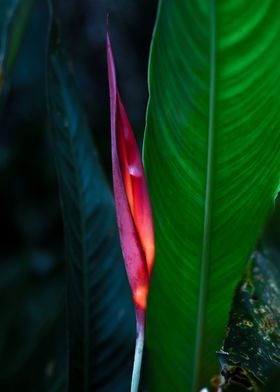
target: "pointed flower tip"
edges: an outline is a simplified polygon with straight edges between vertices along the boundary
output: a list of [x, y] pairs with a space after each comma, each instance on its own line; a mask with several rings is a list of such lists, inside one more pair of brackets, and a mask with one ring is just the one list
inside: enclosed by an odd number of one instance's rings
[[[106, 36], [107, 52], [107, 57], [108, 55], [108, 50], [111, 50], [111, 45], [110, 38], [108, 30], [108, 23], [107, 26]], [[108, 15], [107, 16], [108, 18]]]
[[107, 32], [107, 51], [108, 71], [110, 94], [111, 118], [112, 158], [113, 180], [117, 216], [121, 245], [128, 277], [136, 307], [145, 309], [155, 254], [154, 235], [152, 212], [146, 179], [140, 153], [131, 127], [120, 97], [116, 87], [116, 81], [114, 63], [111, 47], [109, 34]]
[[109, 12], [107, 12], [106, 17], [106, 24], [107, 32], [108, 34], [109, 24], [109, 15], [110, 17]]

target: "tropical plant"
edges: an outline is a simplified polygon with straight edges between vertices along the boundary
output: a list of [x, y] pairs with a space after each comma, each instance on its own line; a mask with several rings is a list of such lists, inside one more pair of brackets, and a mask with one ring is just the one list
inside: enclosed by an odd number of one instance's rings
[[[43, 391], [103, 392], [120, 391], [178, 392], [263, 390], [272, 391], [280, 372], [280, 291], [279, 244], [270, 228], [279, 225], [279, 206], [267, 231], [265, 225], [273, 209], [280, 182], [280, 70], [279, 21], [280, 5], [277, 0], [265, 0], [258, 3], [230, 0], [226, 2], [204, 1], [160, 0], [151, 47], [149, 69], [149, 98], [143, 150], [143, 162], [118, 90], [111, 43], [107, 32], [107, 56], [111, 117], [113, 196], [104, 174], [79, 97], [72, 68], [69, 63], [52, 2], [49, 1], [50, 18], [46, 77], [49, 135], [55, 159], [64, 227], [66, 276], [66, 350], [59, 327], [51, 340], [61, 347], [51, 355], [54, 369], [48, 378]], [[0, 24], [3, 39], [1, 63], [1, 104], [4, 108], [8, 83], [21, 44], [34, 1], [5, 2], [13, 6], [8, 18]], [[64, 307], [56, 291], [62, 280], [60, 269], [49, 290], [42, 288], [46, 298], [57, 295], [56, 308], [45, 307], [51, 327], [58, 321]], [[13, 362], [9, 373], [2, 358], [2, 379], [13, 378], [21, 366]], [[8, 281], [25, 287], [26, 273], [20, 270]], [[38, 337], [22, 357], [21, 363], [39, 348]], [[41, 321], [34, 330], [36, 336], [44, 336], [45, 323]], [[142, 375], [141, 368], [145, 330], [146, 334]], [[0, 283], [0, 291], [7, 293], [7, 284]]]

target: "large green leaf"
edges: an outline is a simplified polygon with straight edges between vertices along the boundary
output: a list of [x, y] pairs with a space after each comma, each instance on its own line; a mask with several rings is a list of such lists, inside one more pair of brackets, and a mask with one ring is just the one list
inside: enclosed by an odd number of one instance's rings
[[120, 249], [113, 198], [100, 167], [98, 157], [90, 136], [90, 132], [78, 99], [71, 68], [63, 50], [56, 23], [52, 21], [50, 29], [48, 60], [48, 93], [51, 124], [50, 129], [55, 153], [64, 223], [67, 270], [67, 301], [69, 356], [68, 371], [68, 391], [111, 391], [125, 391], [129, 389], [132, 369], [135, 332], [134, 312], [132, 302]]
[[147, 343], [149, 351], [152, 391], [198, 391], [219, 369], [214, 353], [221, 345], [233, 292], [264, 223], [272, 207], [280, 176], [280, 67], [280, 26], [279, 22], [280, 4], [278, 0], [265, 0], [254, 2], [247, 0], [210, 1], [161, 0], [151, 53], [149, 81], [150, 98], [144, 147], [144, 156], [155, 219], [156, 259], [148, 309], [147, 332]]

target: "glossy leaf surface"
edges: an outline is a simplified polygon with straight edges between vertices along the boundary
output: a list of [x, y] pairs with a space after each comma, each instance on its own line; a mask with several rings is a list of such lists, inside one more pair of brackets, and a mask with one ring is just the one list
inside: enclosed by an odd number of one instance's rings
[[68, 377], [68, 391], [128, 391], [131, 377], [135, 333], [134, 312], [124, 267], [118, 237], [113, 198], [100, 167], [98, 156], [91, 139], [90, 132], [77, 96], [77, 90], [73, 81], [72, 71], [64, 52], [55, 21], [51, 25], [49, 41], [48, 68], [49, 106], [51, 122], [50, 131], [54, 146], [64, 222], [67, 271], [67, 301], [69, 350]]
[[274, 197], [279, 186], [280, 150], [280, 69], [277, 65], [280, 60], [280, 28], [279, 19], [280, 5], [277, 0], [268, 0], [255, 2], [230, 0], [225, 2], [204, 1], [161, 0], [151, 53], [149, 79], [150, 98], [144, 149], [144, 159], [154, 214], [157, 251], [148, 307], [147, 334], [151, 390], [197, 392], [219, 369], [214, 353], [221, 346], [233, 293], [273, 204]]

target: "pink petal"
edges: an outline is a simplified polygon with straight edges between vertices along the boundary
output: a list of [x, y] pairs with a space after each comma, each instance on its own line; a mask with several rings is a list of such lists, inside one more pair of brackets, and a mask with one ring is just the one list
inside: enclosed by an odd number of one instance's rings
[[132, 289], [135, 305], [143, 309], [146, 309], [146, 302], [154, 259], [154, 238], [152, 214], [149, 196], [142, 162], [138, 147], [117, 89], [114, 63], [109, 36], [107, 33], [107, 57], [110, 93], [111, 123], [112, 153], [113, 181], [117, 215], [121, 244], [123, 254], [128, 277]]

